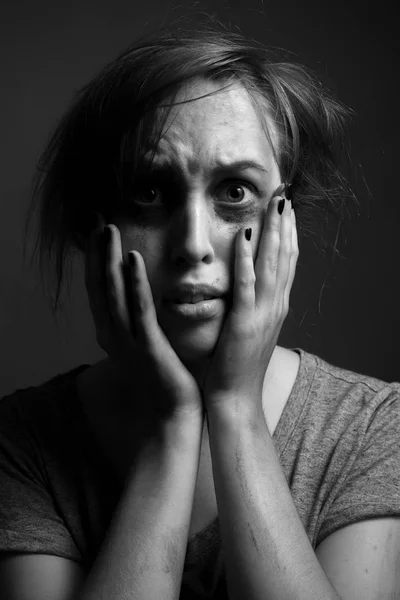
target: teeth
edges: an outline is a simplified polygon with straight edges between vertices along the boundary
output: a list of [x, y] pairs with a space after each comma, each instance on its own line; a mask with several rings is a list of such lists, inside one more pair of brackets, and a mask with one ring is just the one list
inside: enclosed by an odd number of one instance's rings
[[201, 294], [185, 294], [173, 300], [177, 303], [196, 303], [204, 300], [208, 300], [214, 298], [211, 296], [209, 296]]

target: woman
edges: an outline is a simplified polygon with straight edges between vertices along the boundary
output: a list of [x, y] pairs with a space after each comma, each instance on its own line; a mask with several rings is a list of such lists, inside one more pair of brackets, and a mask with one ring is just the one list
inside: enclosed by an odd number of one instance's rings
[[264, 599], [269, 598], [391, 598], [400, 593], [400, 581], [395, 565], [400, 555], [399, 424], [399, 386], [336, 368], [302, 350], [290, 351], [275, 345], [287, 313], [298, 253], [295, 212], [305, 220], [313, 206], [334, 207], [346, 191], [337, 169], [344, 111], [303, 67], [271, 61], [265, 48], [229, 33], [205, 31], [177, 36], [166, 34], [131, 47], [88, 84], [60, 123], [42, 159], [45, 174], [39, 182], [41, 257], [56, 250], [60, 290], [63, 260], [68, 245], [84, 253], [86, 285], [99, 343], [109, 357], [92, 366], [83, 365], [42, 385], [7, 396], [1, 402], [0, 585], [9, 599], [194, 598]]

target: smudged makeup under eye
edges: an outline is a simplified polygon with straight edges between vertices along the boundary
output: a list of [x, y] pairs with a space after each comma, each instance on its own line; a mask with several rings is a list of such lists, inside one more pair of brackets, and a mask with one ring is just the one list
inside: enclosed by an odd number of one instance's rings
[[[247, 207], [250, 201], [248, 199], [246, 202], [246, 191], [250, 192], [251, 195], [260, 198], [260, 194], [258, 190], [254, 185], [249, 182], [237, 180], [225, 180], [218, 188], [218, 193], [215, 194], [223, 203], [238, 205], [239, 207], [244, 203]], [[226, 196], [225, 198], [221, 197], [222, 196], [221, 192], [228, 192]], [[239, 189], [242, 193], [239, 192], [239, 198], [234, 196]], [[231, 199], [228, 198], [228, 193], [231, 195]]]

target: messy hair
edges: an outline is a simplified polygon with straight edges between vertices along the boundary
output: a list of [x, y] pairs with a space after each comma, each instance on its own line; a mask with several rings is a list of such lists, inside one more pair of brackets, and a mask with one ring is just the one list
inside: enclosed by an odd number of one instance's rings
[[[25, 225], [27, 234], [33, 214], [38, 218], [36, 241], [32, 257], [38, 256], [42, 281], [46, 282], [49, 267], [56, 276], [55, 287], [50, 286], [51, 306], [54, 313], [58, 309], [64, 279], [66, 263], [72, 251], [83, 253], [90, 230], [90, 217], [93, 212], [101, 212], [107, 221], [127, 203], [135, 183], [135, 174], [142, 169], [144, 155], [156, 151], [168, 113], [180, 89], [190, 80], [201, 78], [228, 85], [235, 81], [243, 85], [259, 115], [264, 116], [263, 125], [271, 143], [282, 181], [290, 183], [300, 233], [315, 234], [315, 214], [325, 217], [332, 213], [340, 220], [353, 195], [340, 172], [340, 160], [345, 139], [345, 123], [350, 111], [332, 97], [312, 72], [303, 66], [275, 58], [276, 54], [260, 43], [246, 38], [240, 33], [203, 28], [196, 31], [162, 32], [137, 41], [104, 68], [86, 85], [76, 92], [73, 102], [56, 127], [38, 162], [33, 184], [33, 191]], [[267, 112], [279, 134], [273, 139], [265, 118]]]

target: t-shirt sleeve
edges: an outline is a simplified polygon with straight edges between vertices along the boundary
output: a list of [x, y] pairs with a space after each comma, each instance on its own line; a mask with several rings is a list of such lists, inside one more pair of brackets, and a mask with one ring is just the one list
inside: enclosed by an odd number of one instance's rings
[[29, 417], [24, 410], [24, 401], [29, 393], [23, 390], [0, 399], [0, 552], [44, 553], [81, 561], [81, 556], [62, 518], [58, 512], [46, 481], [46, 471], [40, 447], [40, 440], [36, 439], [34, 433], [35, 429], [30, 426]]
[[372, 518], [400, 516], [400, 384], [391, 384], [389, 392], [387, 387], [376, 395], [371, 406], [363, 407], [354, 423], [353, 440], [360, 435], [359, 426], [362, 430], [362, 440], [356, 449], [349, 446], [348, 465], [343, 465], [345, 475], [323, 519], [317, 538], [317, 546], [330, 534], [346, 525]]

